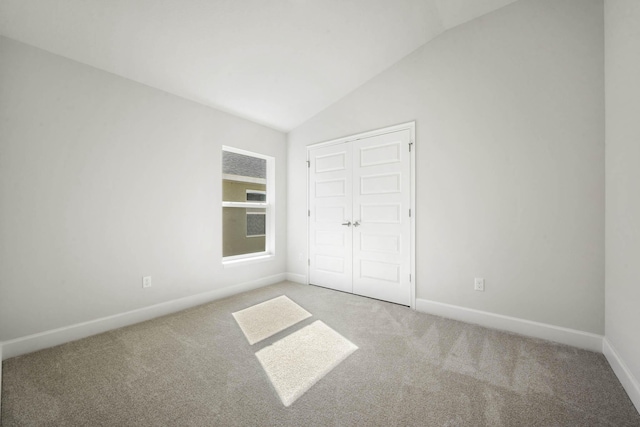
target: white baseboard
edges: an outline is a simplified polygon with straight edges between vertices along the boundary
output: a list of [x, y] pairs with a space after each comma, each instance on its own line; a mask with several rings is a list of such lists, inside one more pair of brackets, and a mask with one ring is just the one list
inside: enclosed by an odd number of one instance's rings
[[281, 273], [259, 279], [242, 283], [211, 291], [182, 298], [114, 315], [18, 338], [0, 343], [2, 360], [69, 342], [125, 326], [137, 323], [234, 295], [243, 292], [287, 280], [287, 273]]
[[633, 374], [619, 354], [611, 344], [606, 337], [603, 340], [602, 351], [614, 372], [620, 381], [635, 407], [640, 413], [640, 382]]
[[531, 337], [543, 339], [597, 352], [602, 352], [603, 336], [595, 334], [552, 325], [468, 308], [416, 298], [416, 310], [422, 312], [475, 324], [495, 329], [503, 330]]
[[286, 273], [287, 280], [290, 281], [301, 284], [307, 284], [307, 280], [306, 275], [302, 274], [298, 274], [290, 272]]

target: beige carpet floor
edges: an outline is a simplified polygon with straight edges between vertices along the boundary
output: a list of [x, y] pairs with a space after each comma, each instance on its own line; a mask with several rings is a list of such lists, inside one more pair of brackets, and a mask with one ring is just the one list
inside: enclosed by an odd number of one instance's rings
[[[5, 361], [3, 365], [2, 426], [420, 426], [640, 426], [640, 417], [603, 356], [599, 354], [415, 312], [405, 307], [320, 288], [284, 282], [164, 317]], [[359, 348], [289, 406], [284, 407], [255, 353], [319, 319]], [[314, 315], [254, 345], [250, 345], [231, 313], [285, 294]]]

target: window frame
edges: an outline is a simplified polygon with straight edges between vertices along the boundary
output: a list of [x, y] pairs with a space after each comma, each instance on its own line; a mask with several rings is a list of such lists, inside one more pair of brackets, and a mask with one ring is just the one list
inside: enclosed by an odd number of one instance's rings
[[[247, 254], [228, 256], [222, 256], [222, 263], [225, 268], [229, 266], [239, 265], [243, 265], [248, 263], [268, 260], [274, 257], [276, 252], [275, 241], [275, 208], [276, 204], [275, 185], [275, 158], [267, 155], [229, 146], [223, 145], [221, 152], [225, 151], [262, 159], [266, 161], [266, 201], [262, 202], [257, 202], [253, 201], [249, 202], [228, 202], [221, 199], [221, 212], [225, 207], [234, 208], [259, 209], [265, 209], [265, 250], [260, 252], [255, 252]], [[224, 223], [221, 216], [221, 255], [222, 249], [224, 230]], [[225, 179], [225, 174], [223, 172], [220, 182], [221, 187]]]

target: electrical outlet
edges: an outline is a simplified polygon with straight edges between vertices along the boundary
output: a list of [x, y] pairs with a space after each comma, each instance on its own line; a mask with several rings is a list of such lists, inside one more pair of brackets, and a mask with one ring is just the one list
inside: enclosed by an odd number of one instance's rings
[[475, 278], [474, 283], [474, 290], [477, 291], [484, 291], [484, 285], [485, 287], [484, 279], [482, 278]]
[[147, 288], [152, 286], [151, 277], [152, 276], [144, 276], [142, 282], [142, 286], [143, 288]]

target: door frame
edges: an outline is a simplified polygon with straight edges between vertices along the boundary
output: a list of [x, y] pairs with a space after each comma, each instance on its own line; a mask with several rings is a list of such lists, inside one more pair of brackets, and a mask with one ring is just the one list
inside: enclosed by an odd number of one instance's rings
[[415, 229], [416, 207], [416, 169], [415, 165], [416, 153], [415, 121], [404, 123], [360, 133], [308, 145], [306, 158], [307, 166], [307, 182], [306, 189], [308, 214], [306, 223], [307, 225], [307, 251], [308, 259], [306, 277], [306, 285], [310, 284], [309, 258], [310, 250], [310, 221], [309, 217], [310, 209], [310, 194], [309, 190], [310, 180], [310, 151], [321, 147], [351, 142], [357, 140], [390, 133], [405, 130], [409, 130], [410, 134], [409, 148], [410, 152], [410, 206], [411, 213], [410, 220], [410, 271], [411, 309], [415, 310], [416, 306], [416, 283], [415, 260]]

